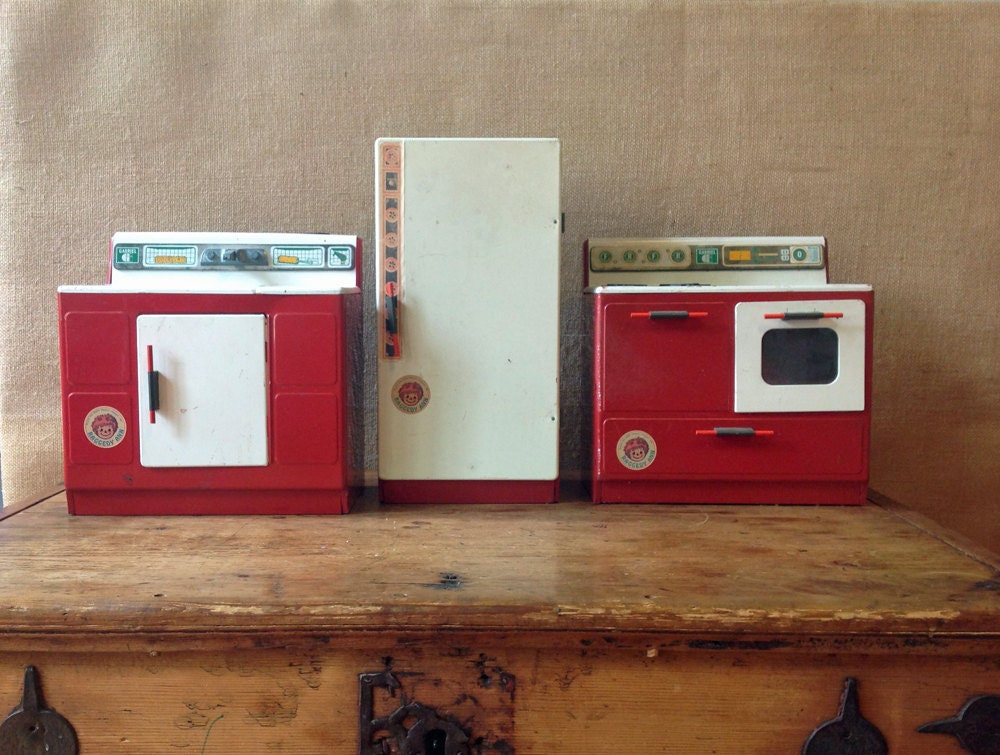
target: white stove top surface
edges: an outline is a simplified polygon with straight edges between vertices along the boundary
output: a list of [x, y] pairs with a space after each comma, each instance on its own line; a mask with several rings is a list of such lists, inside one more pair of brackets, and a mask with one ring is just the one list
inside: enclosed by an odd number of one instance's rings
[[604, 285], [585, 289], [585, 293], [606, 294], [714, 294], [762, 292], [815, 293], [852, 292], [872, 291], [871, 286], [866, 284], [832, 284], [810, 285], [725, 285], [689, 284], [687, 285]]
[[236, 282], [230, 288], [216, 285], [203, 288], [190, 286], [186, 280], [170, 282], [163, 280], [154, 285], [140, 287], [117, 284], [98, 284], [64, 285], [57, 288], [59, 293], [73, 293], [160, 294], [192, 294], [207, 295], [230, 294], [285, 295], [330, 295], [359, 293], [360, 289], [355, 286], [337, 286], [325, 287], [302, 285], [250, 285], [246, 281]]

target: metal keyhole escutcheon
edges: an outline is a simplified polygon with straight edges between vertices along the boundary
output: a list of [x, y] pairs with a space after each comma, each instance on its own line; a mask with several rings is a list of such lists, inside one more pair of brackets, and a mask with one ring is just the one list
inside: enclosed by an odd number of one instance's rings
[[468, 755], [469, 736], [454, 718], [439, 714], [436, 709], [416, 701], [407, 701], [401, 692], [401, 704], [387, 716], [375, 717], [373, 691], [379, 688], [395, 693], [401, 689], [399, 682], [390, 672], [360, 674], [359, 731], [360, 755]]
[[78, 749], [76, 734], [70, 723], [57, 712], [44, 708], [37, 671], [34, 666], [26, 666], [24, 676], [22, 701], [0, 725], [0, 752], [4, 755], [77, 755]]

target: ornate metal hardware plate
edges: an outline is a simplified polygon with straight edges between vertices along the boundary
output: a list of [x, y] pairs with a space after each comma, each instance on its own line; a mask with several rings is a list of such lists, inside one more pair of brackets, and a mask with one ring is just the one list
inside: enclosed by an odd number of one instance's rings
[[[415, 701], [408, 701], [398, 680], [389, 671], [374, 673], [359, 674], [360, 695], [359, 714], [359, 755], [465, 755], [469, 755], [468, 745], [469, 735], [456, 720], [449, 716], [439, 714], [434, 708]], [[398, 690], [400, 697], [400, 705], [386, 716], [376, 717], [373, 693], [375, 689], [387, 690], [394, 695]]]
[[[382, 671], [359, 674], [359, 755], [516, 755], [513, 746], [517, 681], [494, 657], [462, 647], [456, 647], [404, 660], [384, 656]], [[402, 671], [403, 665], [411, 666], [415, 661], [427, 671]]]

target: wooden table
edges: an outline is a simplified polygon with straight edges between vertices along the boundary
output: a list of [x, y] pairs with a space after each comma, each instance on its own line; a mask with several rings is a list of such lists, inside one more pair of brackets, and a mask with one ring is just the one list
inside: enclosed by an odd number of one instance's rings
[[553, 505], [379, 506], [369, 493], [350, 515], [323, 517], [69, 517], [61, 493], [9, 515], [0, 524], [0, 707], [18, 705], [26, 665], [37, 668], [46, 705], [74, 726], [81, 753], [433, 753], [798, 753], [816, 728], [835, 717], [849, 678], [862, 714], [898, 755], [962, 753], [957, 737], [916, 731], [922, 724], [954, 715], [972, 696], [1000, 693], [1000, 562], [880, 497], [863, 507], [592, 505], [580, 498]]

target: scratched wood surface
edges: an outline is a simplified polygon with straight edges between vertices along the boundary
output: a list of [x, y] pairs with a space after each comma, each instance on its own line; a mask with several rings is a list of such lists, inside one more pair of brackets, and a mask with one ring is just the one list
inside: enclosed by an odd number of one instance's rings
[[793, 634], [820, 638], [849, 635], [1000, 636], [1000, 574], [991, 556], [972, 553], [923, 524], [877, 504], [860, 507], [594, 506], [580, 500], [551, 505], [505, 506], [379, 506], [369, 495], [350, 515], [325, 517], [70, 517], [60, 494], [0, 522], [0, 630], [9, 644], [17, 637], [69, 639], [103, 633], [108, 642], [134, 643], [142, 636], [326, 634], [343, 643], [370, 631], [622, 632], [712, 636]]
[[402, 685], [394, 696], [376, 689], [371, 710], [381, 717], [414, 700], [461, 725], [477, 745], [469, 752], [511, 755], [558, 752], [765, 755], [799, 752], [812, 730], [836, 715], [845, 677], [858, 678], [862, 714], [881, 730], [894, 754], [945, 755], [962, 752], [953, 738], [918, 734], [920, 724], [954, 714], [973, 694], [1000, 693], [1000, 577], [995, 556], [979, 551], [887, 501], [862, 508], [601, 506], [575, 501], [548, 506], [379, 506], [370, 498], [345, 517], [72, 518], [61, 494], [0, 520], [0, 706], [17, 704], [25, 665], [39, 668], [46, 703], [74, 725], [84, 754], [160, 755], [165, 752], [316, 755], [358, 753], [362, 673], [390, 671]]

